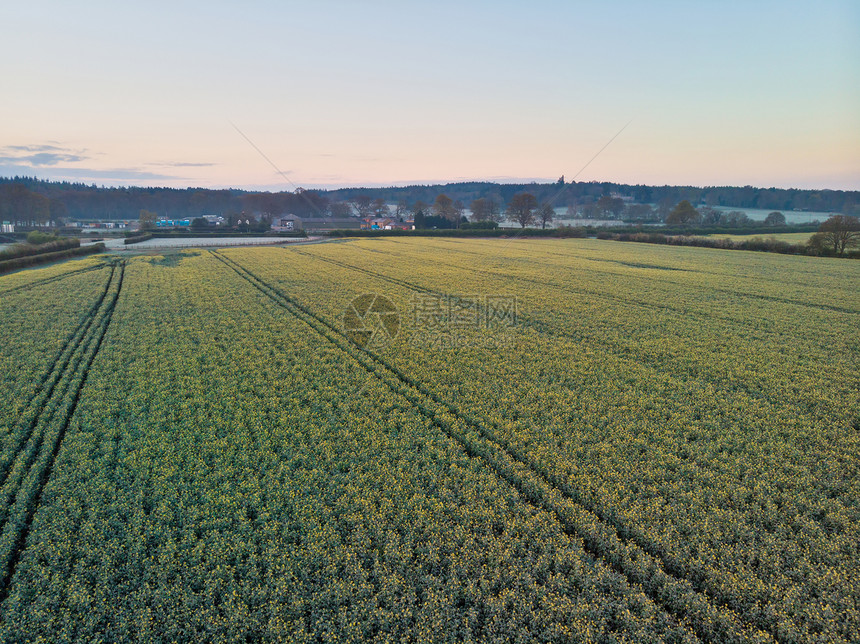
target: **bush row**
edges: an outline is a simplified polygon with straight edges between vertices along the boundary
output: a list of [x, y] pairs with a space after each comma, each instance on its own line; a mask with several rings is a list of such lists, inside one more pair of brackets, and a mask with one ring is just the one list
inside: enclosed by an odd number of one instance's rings
[[531, 237], [588, 237], [588, 230], [583, 227], [561, 226], [553, 229], [526, 228], [522, 229], [482, 229], [476, 228], [442, 229], [392, 230], [360, 230], [340, 229], [324, 232], [327, 237], [364, 237], [401, 236], [452, 237]]
[[153, 237], [153, 233], [144, 233], [137, 235], [132, 236], [124, 238], [124, 244], [126, 245], [138, 243], [149, 240]]
[[[724, 235], [763, 235], [767, 236], [785, 233], [813, 233], [818, 230], [819, 224], [788, 224], [781, 226], [753, 225], [741, 226], [700, 226], [696, 227], [664, 226], [659, 226], [659, 233], [666, 235], [703, 236]], [[616, 227], [610, 227], [611, 232], [630, 232]]]
[[292, 238], [297, 237], [302, 238], [307, 237], [307, 233], [302, 230], [290, 232], [278, 232], [274, 231], [256, 232], [242, 232], [227, 230], [222, 231], [175, 229], [169, 229], [165, 230], [158, 230], [147, 233], [156, 238], [221, 237], [287, 237]]
[[33, 255], [23, 256], [3, 261], [0, 261], [0, 274], [27, 267], [57, 261], [74, 257], [97, 253], [104, 252], [105, 248], [103, 242], [88, 246], [78, 246], [54, 252], [49, 252]]
[[0, 261], [12, 260], [17, 258], [55, 252], [77, 247], [80, 245], [80, 241], [76, 239], [63, 239], [37, 245], [29, 244], [17, 244], [11, 248], [0, 253]]
[[[520, 229], [487, 227], [478, 222], [463, 225], [458, 229], [379, 230], [338, 229], [325, 232], [325, 236], [336, 237], [421, 236], [448, 237], [496, 237], [517, 236], [540, 237], [578, 237], [597, 236], [602, 239], [606, 239], [608, 234], [631, 234], [631, 226], [602, 227], [565, 225], [550, 229], [530, 228]], [[789, 225], [785, 226], [724, 228], [719, 227], [690, 229], [661, 227], [659, 233], [638, 233], [664, 236], [681, 235], [686, 236], [724, 234], [769, 234], [803, 232], [813, 233], [818, 229], [817, 225]]]
[[[756, 237], [746, 240], [733, 240], [726, 238], [710, 238], [682, 235], [668, 235], [660, 233], [613, 233], [605, 231], [597, 232], [596, 239], [682, 246], [691, 246], [735, 250], [741, 250], [815, 256], [838, 256], [826, 249], [812, 247], [806, 244], [795, 244], [775, 239]], [[848, 252], [843, 257], [854, 258], [860, 258], [860, 252]]]

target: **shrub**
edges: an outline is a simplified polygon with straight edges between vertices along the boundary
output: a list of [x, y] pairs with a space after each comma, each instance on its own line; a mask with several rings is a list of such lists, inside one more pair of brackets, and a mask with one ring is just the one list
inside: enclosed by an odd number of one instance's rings
[[124, 244], [126, 245], [138, 243], [145, 241], [153, 237], [153, 233], [144, 233], [142, 234], [130, 236], [124, 239]]
[[467, 222], [460, 225], [460, 230], [493, 230], [498, 229], [498, 223], [493, 221], [477, 221], [473, 222]]
[[40, 231], [31, 231], [27, 236], [26, 240], [28, 244], [39, 245], [57, 241], [61, 239], [59, 236], [53, 234]]
[[574, 227], [570, 225], [562, 225], [552, 230], [552, 234], [554, 237], [567, 238], [582, 238], [587, 237], [587, 230], [583, 227]]
[[92, 254], [105, 251], [105, 247], [103, 243], [98, 243], [93, 245], [82, 247], [78, 245], [53, 252], [44, 252], [36, 254], [19, 256], [12, 259], [0, 261], [0, 274], [26, 267], [57, 261], [83, 255]]
[[17, 244], [9, 249], [0, 253], [0, 262], [17, 258], [55, 252], [79, 247], [81, 242], [77, 239], [65, 238], [57, 238], [57, 240], [36, 245], [28, 243], [22, 244]]

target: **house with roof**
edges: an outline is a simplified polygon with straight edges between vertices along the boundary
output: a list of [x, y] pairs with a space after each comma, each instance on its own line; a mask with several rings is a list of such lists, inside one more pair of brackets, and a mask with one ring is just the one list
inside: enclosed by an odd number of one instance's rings
[[303, 229], [303, 220], [298, 216], [291, 214], [287, 214], [274, 217], [271, 223], [271, 229], [278, 232], [289, 232], [298, 231]]

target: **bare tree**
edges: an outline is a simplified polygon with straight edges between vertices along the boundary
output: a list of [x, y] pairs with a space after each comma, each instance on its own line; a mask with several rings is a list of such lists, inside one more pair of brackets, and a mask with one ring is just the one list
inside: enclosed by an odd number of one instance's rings
[[453, 204], [455, 219], [455, 228], [459, 228], [460, 224], [464, 217], [465, 207], [461, 200], [456, 200]]
[[141, 209], [139, 215], [139, 230], [148, 230], [154, 228], [156, 224], [157, 217], [156, 213], [145, 209]]
[[624, 208], [624, 203], [623, 199], [609, 195], [604, 195], [598, 200], [597, 205], [602, 212], [603, 216], [607, 216], [611, 215], [614, 218], [619, 218]]
[[497, 223], [497, 224], [502, 222], [504, 218], [501, 211], [501, 201], [492, 197], [488, 197], [488, 220]]
[[335, 202], [331, 203], [329, 207], [329, 211], [332, 217], [337, 218], [344, 218], [348, 217], [352, 214], [352, 210], [350, 204], [346, 202]]
[[371, 211], [374, 217], [386, 217], [390, 216], [390, 209], [383, 198], [376, 198], [372, 203], [371, 207]]
[[472, 214], [472, 221], [480, 222], [487, 221], [492, 221], [497, 223], [501, 222], [499, 202], [491, 197], [479, 198], [472, 201], [470, 207]]
[[818, 244], [825, 248], [832, 249], [834, 253], [841, 256], [849, 249], [860, 246], [860, 219], [854, 216], [844, 215], [834, 215], [821, 224], [818, 231], [810, 241], [811, 245]]
[[648, 220], [652, 218], [654, 213], [652, 207], [647, 204], [629, 204], [625, 210], [625, 217], [634, 220]]
[[768, 214], [764, 221], [765, 225], [778, 226], [782, 226], [786, 224], [786, 220], [784, 214], [779, 211], [773, 211]]
[[359, 194], [350, 200], [350, 203], [354, 209], [356, 216], [364, 218], [370, 215], [372, 202], [370, 196], [363, 194]]
[[665, 223], [668, 225], [685, 225], [694, 223], [700, 220], [700, 216], [698, 212], [688, 200], [682, 200], [671, 211], [666, 218]]
[[49, 199], [49, 212], [50, 222], [52, 226], [59, 226], [67, 216], [68, 210], [65, 204], [62, 200], [55, 198]]
[[553, 221], [554, 213], [554, 209], [550, 203], [544, 202], [539, 209], [537, 217], [541, 224], [542, 229], [545, 229], [547, 224]]
[[520, 224], [522, 228], [534, 222], [534, 215], [538, 205], [536, 197], [530, 193], [518, 193], [513, 196], [507, 207], [507, 214], [510, 219]]
[[447, 219], [456, 225], [458, 215], [453, 200], [445, 194], [439, 194], [436, 198], [432, 207], [433, 215]]
[[409, 211], [408, 204], [405, 199], [400, 199], [396, 205], [395, 210], [395, 216], [400, 220], [409, 215]]
[[40, 225], [46, 223], [50, 220], [50, 202], [49, 198], [41, 194], [31, 191], [21, 184], [17, 183], [12, 183], [0, 187], [0, 219], [7, 219], [15, 223], [26, 225]]
[[489, 201], [485, 198], [479, 198], [472, 201], [470, 205], [470, 210], [472, 214], [471, 220], [477, 222], [487, 221], [489, 218]]
[[721, 213], [713, 207], [707, 205], [700, 208], [699, 212], [703, 224], [708, 226], [717, 225], [720, 221]]

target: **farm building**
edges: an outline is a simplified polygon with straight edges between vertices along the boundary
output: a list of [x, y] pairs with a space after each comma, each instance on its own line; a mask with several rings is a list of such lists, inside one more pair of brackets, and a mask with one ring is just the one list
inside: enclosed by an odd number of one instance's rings
[[[360, 224], [359, 220], [353, 217], [343, 218], [301, 218], [294, 215], [286, 215], [273, 218], [271, 229], [280, 232], [286, 232], [302, 230], [311, 231], [320, 231], [340, 229], [358, 229]], [[293, 227], [289, 227], [291, 222]]]
[[414, 226], [412, 221], [400, 221], [390, 218], [385, 217], [383, 218], [369, 218], [364, 220], [361, 225], [361, 228], [367, 230], [393, 230], [397, 229], [402, 230], [412, 230]]
[[276, 217], [272, 220], [271, 229], [280, 232], [289, 232], [301, 230], [303, 229], [303, 222], [301, 218], [292, 214], [287, 214]]

